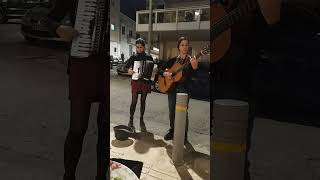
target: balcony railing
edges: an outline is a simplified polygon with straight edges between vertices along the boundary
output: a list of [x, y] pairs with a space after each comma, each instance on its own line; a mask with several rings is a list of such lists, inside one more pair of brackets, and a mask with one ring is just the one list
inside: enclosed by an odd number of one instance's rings
[[[171, 9], [157, 9], [153, 10], [152, 19], [153, 31], [166, 31], [187, 30], [198, 30], [200, 29], [205, 30], [209, 30], [210, 26], [210, 9], [209, 5], [204, 7], [187, 8]], [[142, 11], [137, 11], [136, 16], [137, 21], [136, 22], [136, 30], [141, 32], [142, 31], [148, 31], [149, 15], [149, 10], [144, 10]]]

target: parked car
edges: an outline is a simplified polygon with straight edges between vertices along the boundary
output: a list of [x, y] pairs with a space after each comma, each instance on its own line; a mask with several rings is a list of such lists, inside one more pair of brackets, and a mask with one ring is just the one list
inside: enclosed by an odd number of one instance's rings
[[116, 65], [120, 64], [121, 62], [120, 58], [117, 56], [113, 56], [113, 64]]
[[46, 6], [48, 7], [53, 5], [54, 1], [50, 0], [0, 0], [0, 24], [8, 22], [8, 20], [13, 19], [21, 19], [28, 10], [34, 7], [39, 6]]
[[[49, 12], [52, 7], [42, 6], [42, 5], [30, 9], [27, 11], [21, 21], [21, 33], [24, 37], [25, 39], [29, 41], [42, 40], [49, 40], [60, 41], [62, 40], [53, 33], [49, 31], [45, 24]], [[71, 25], [70, 17], [68, 15], [60, 22], [63, 24], [67, 25]]]

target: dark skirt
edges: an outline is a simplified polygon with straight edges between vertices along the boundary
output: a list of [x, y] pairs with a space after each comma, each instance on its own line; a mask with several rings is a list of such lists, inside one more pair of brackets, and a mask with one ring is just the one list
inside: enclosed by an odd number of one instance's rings
[[132, 93], [151, 93], [151, 82], [144, 80], [131, 80], [131, 85]]
[[74, 61], [71, 60], [69, 67], [69, 98], [86, 98], [91, 101], [95, 102], [104, 101], [106, 100], [107, 95], [109, 95], [108, 77], [108, 69], [102, 63]]

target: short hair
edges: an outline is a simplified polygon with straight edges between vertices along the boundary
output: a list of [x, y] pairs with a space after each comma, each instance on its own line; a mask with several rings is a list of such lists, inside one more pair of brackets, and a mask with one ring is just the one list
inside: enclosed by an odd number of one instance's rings
[[141, 38], [138, 38], [135, 43], [136, 44], [140, 44], [144, 46], [145, 48], [145, 40]]
[[187, 40], [189, 42], [188, 38], [186, 37], [180, 37], [178, 40], [177, 46], [179, 50], [179, 46], [183, 40]]

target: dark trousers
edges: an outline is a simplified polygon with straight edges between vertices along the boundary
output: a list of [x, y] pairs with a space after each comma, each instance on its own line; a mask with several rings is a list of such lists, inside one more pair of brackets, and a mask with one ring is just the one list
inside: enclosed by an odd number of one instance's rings
[[[81, 155], [83, 142], [84, 137], [87, 130], [91, 106], [92, 102], [85, 98], [71, 98], [71, 112], [70, 125], [68, 133], [65, 141], [64, 148], [64, 167], [65, 169], [64, 180], [75, 180], [75, 174], [78, 162]], [[98, 132], [98, 138], [96, 147], [97, 157], [97, 180], [106, 180], [106, 173], [108, 168], [109, 162], [108, 163], [109, 155], [107, 147], [108, 140], [107, 127], [107, 111], [106, 102], [100, 102], [98, 114], [97, 118]]]
[[[170, 130], [168, 131], [174, 132], [175, 117], [176, 103], [176, 94], [179, 93], [187, 93], [188, 95], [188, 100], [187, 107], [189, 103], [189, 95], [188, 91], [184, 90], [179, 90], [181, 89], [172, 88], [168, 93], [168, 98], [169, 112], [170, 126]], [[188, 119], [188, 113], [187, 111], [186, 118], [186, 126], [185, 135], [187, 136], [189, 120]]]

